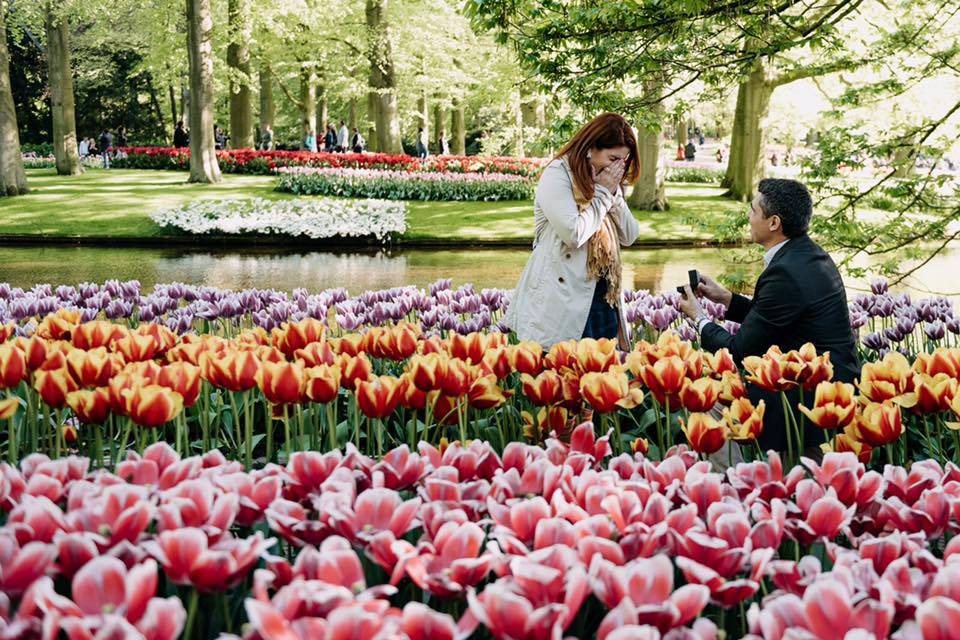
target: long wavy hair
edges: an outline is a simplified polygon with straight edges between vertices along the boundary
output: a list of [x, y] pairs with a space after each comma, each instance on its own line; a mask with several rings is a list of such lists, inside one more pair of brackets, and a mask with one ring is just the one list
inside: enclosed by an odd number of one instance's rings
[[640, 172], [638, 143], [632, 128], [623, 116], [608, 111], [597, 116], [581, 128], [567, 144], [557, 153], [556, 158], [561, 158], [565, 156], [570, 167], [578, 190], [589, 202], [594, 196], [594, 180], [587, 154], [592, 149], [606, 149], [623, 146], [628, 149], [624, 175], [625, 182], [631, 185], [635, 183], [639, 177]]

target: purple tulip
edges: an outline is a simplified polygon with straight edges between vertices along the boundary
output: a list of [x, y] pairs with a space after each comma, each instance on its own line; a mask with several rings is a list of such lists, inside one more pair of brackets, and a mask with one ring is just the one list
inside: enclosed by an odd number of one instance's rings
[[945, 335], [946, 329], [944, 323], [937, 319], [936, 321], [924, 324], [924, 332], [929, 339], [933, 341], [940, 341]]
[[889, 341], [882, 335], [878, 332], [873, 332], [867, 334], [863, 339], [863, 345], [869, 349], [877, 351], [884, 349], [889, 348]]
[[946, 326], [947, 330], [951, 333], [955, 335], [960, 334], [960, 318], [951, 318], [946, 322]]
[[886, 294], [889, 288], [887, 279], [883, 277], [876, 277], [871, 280], [870, 284], [871, 290], [874, 294], [879, 295]]

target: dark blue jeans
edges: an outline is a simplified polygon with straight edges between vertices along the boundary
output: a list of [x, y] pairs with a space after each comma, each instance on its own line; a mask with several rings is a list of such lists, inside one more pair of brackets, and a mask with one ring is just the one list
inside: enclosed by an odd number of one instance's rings
[[617, 339], [619, 327], [619, 317], [617, 309], [609, 304], [604, 298], [608, 289], [608, 281], [604, 278], [600, 278], [597, 283], [582, 338], [600, 338]]

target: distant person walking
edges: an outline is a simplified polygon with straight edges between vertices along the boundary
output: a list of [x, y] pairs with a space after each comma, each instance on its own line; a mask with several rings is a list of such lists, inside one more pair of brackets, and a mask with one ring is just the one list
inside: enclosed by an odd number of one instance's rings
[[184, 148], [189, 146], [189, 137], [187, 131], [185, 130], [183, 121], [178, 121], [174, 133], [173, 138], [174, 148]]
[[217, 150], [222, 150], [226, 148], [228, 137], [225, 133], [223, 129], [216, 124], [214, 128], [215, 148]]
[[109, 154], [111, 149], [113, 146], [113, 136], [106, 128], [100, 133], [99, 144], [100, 151], [103, 161], [103, 169], [109, 169], [110, 165], [110, 158]]
[[438, 144], [438, 155], [450, 155], [450, 150], [448, 141], [443, 130], [439, 131]]
[[269, 151], [269, 150], [273, 150], [274, 142], [274, 136], [271, 125], [265, 125], [261, 137], [261, 149]]
[[328, 123], [327, 126], [324, 139], [324, 151], [329, 152], [334, 152], [337, 142], [337, 135], [336, 131], [331, 123]]
[[89, 144], [87, 138], [81, 138], [80, 142], [78, 146], [78, 153], [81, 158], [86, 157], [89, 153]]
[[304, 141], [304, 149], [313, 152], [317, 152], [317, 140], [315, 131], [312, 127], [308, 133]]
[[121, 125], [117, 130], [117, 138], [116, 142], [118, 147], [128, 147], [128, 138], [126, 129]]
[[718, 147], [716, 151], [716, 161], [717, 163], [722, 164], [724, 160], [723, 150], [722, 147]]
[[351, 141], [351, 148], [354, 153], [361, 153], [364, 151], [365, 141], [363, 137], [360, 133], [357, 127], [353, 127], [353, 135]]
[[675, 158], [677, 161], [681, 161], [685, 159], [684, 147], [679, 143], [676, 151]]
[[429, 154], [427, 146], [426, 135], [423, 127], [419, 127], [417, 136], [416, 149], [417, 156], [421, 159], [425, 159]]
[[694, 161], [695, 158], [696, 148], [692, 140], [689, 140], [684, 148], [684, 157], [686, 161]]
[[337, 138], [337, 151], [341, 152], [345, 152], [348, 150], [349, 138], [349, 131], [344, 120], [341, 120]]

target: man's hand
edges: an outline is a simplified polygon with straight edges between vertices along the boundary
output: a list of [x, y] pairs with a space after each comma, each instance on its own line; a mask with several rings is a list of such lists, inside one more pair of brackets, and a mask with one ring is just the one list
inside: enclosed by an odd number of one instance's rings
[[689, 285], [684, 285], [684, 296], [679, 303], [679, 308], [685, 315], [694, 320], [704, 313], [703, 312], [698, 300], [691, 290]]
[[713, 279], [708, 276], [700, 274], [700, 282], [697, 288], [697, 293], [702, 296], [714, 302], [721, 303], [728, 308], [732, 299], [732, 293]]

